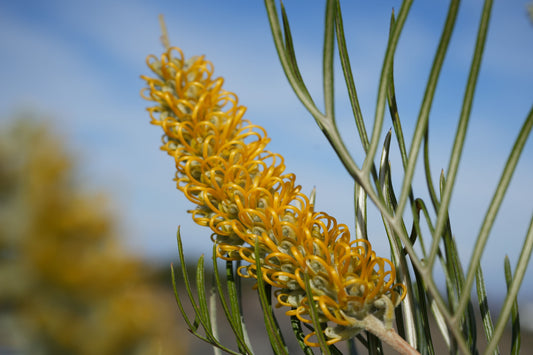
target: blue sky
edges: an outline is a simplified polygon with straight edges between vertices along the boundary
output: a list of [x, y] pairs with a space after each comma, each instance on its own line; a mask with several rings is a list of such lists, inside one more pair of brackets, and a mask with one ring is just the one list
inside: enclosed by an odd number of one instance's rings
[[[160, 54], [158, 14], [164, 13], [172, 44], [180, 46], [187, 56], [203, 54], [215, 64], [215, 74], [225, 77], [225, 88], [239, 95], [240, 103], [248, 107], [247, 118], [266, 128], [272, 141], [268, 149], [285, 155], [288, 171], [295, 172], [306, 193], [317, 186], [317, 207], [335, 216], [341, 222], [353, 226], [352, 183], [308, 113], [304, 110], [287, 84], [277, 59], [263, 5], [260, 1], [80, 1], [0, 1], [0, 91], [0, 119], [4, 120], [24, 111], [49, 118], [58, 125], [82, 163], [81, 177], [88, 187], [110, 191], [113, 199], [113, 211], [121, 221], [120, 232], [131, 249], [153, 258], [175, 258], [176, 252], [175, 237], [177, 226], [181, 225], [186, 249], [193, 255], [210, 252], [209, 231], [194, 225], [185, 211], [192, 207], [174, 187], [174, 162], [158, 149], [161, 133], [158, 127], [150, 126], [145, 102], [138, 96], [143, 84], [139, 75], [148, 73], [144, 60], [148, 54]], [[533, 102], [533, 26], [527, 17], [526, 2], [496, 0], [462, 164], [452, 202], [452, 226], [466, 266], [485, 211], [517, 132]], [[478, 1], [464, 1], [432, 110], [430, 125], [430, 147], [434, 179], [446, 168], [460, 109], [481, 7]], [[398, 47], [395, 67], [396, 89], [406, 137], [411, 137], [446, 8], [434, 2], [415, 2]], [[373, 2], [342, 1], [345, 27], [360, 100], [369, 129], [374, 114], [377, 86], [387, 35], [391, 7], [400, 8], [400, 1]], [[522, 157], [483, 259], [489, 286], [495, 290], [503, 289], [502, 269], [504, 253], [509, 255], [514, 266], [533, 211], [533, 144], [530, 139]], [[290, 1], [286, 3], [303, 75], [316, 102], [321, 103], [322, 2]], [[337, 115], [340, 127], [357, 162], [362, 158], [341, 76], [337, 75]], [[383, 229], [376, 222], [373, 243], [380, 253], [388, 253]], [[533, 270], [530, 266], [521, 296], [533, 301]], [[415, 178], [415, 194], [427, 196], [421, 174]], [[400, 175], [401, 164], [397, 154], [392, 156], [392, 168]], [[387, 117], [384, 132], [392, 126]]]

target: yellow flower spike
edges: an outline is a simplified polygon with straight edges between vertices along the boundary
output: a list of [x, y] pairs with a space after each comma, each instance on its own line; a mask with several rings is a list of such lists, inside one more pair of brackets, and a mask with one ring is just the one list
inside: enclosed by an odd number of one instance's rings
[[[164, 132], [162, 149], [175, 159], [177, 188], [197, 207], [191, 211], [194, 222], [211, 229], [217, 257], [227, 260], [246, 260], [249, 264], [238, 268], [238, 276], [257, 279], [255, 246], [257, 241], [263, 280], [276, 288], [275, 294], [280, 305], [292, 308], [285, 312], [309, 324], [310, 306], [304, 279], [308, 279], [320, 320], [332, 324], [324, 330], [328, 345], [353, 336], [362, 329], [364, 317], [375, 316], [391, 327], [395, 307], [404, 296], [406, 287], [395, 283], [395, 270], [391, 261], [376, 256], [367, 240], [351, 240], [348, 228], [324, 212], [315, 212], [313, 204], [296, 183], [294, 174], [286, 173], [283, 156], [265, 150], [269, 140], [264, 129], [244, 119], [245, 107], [239, 106], [237, 95], [222, 89], [224, 79], [213, 78], [214, 66], [202, 57], [196, 57], [186, 60], [179, 48], [169, 48], [160, 58], [149, 56], [146, 63], [157, 77], [142, 76], [148, 86], [141, 93], [142, 97], [156, 104], [148, 109], [152, 124], [161, 126]], [[315, 332], [306, 336], [305, 341], [308, 345], [319, 346], [309, 340]]]

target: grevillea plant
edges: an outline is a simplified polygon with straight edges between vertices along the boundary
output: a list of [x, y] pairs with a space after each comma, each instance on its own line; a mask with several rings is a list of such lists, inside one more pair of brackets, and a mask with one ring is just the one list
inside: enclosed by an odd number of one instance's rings
[[[264, 129], [242, 118], [246, 109], [238, 104], [236, 95], [222, 89], [224, 79], [213, 77], [213, 66], [201, 56], [186, 60], [178, 48], [170, 48], [159, 58], [151, 55], [147, 64], [157, 77], [145, 77], [148, 87], [144, 97], [157, 103], [149, 109], [153, 124], [161, 126], [164, 132], [164, 150], [175, 159], [177, 171], [177, 186], [196, 207], [192, 212], [193, 221], [211, 229], [217, 257], [230, 261], [243, 260], [248, 263], [238, 269], [239, 276], [257, 279], [259, 266], [263, 280], [275, 288], [279, 304], [290, 307], [286, 315], [295, 315], [301, 322], [310, 323], [310, 303], [316, 304], [319, 321], [333, 323], [324, 330], [328, 345], [348, 338], [369, 326], [366, 317], [378, 317], [390, 330], [394, 316], [394, 307], [401, 301], [404, 286], [395, 282], [395, 267], [388, 259], [377, 256], [367, 240], [351, 238], [347, 227], [328, 214], [314, 211], [313, 205], [296, 184], [294, 174], [286, 173], [282, 156], [265, 150], [268, 140]], [[305, 337], [305, 344], [313, 346], [320, 345], [309, 340], [315, 331]], [[312, 298], [306, 290], [307, 286], [311, 290]]]
[[[369, 141], [358, 101], [345, 43], [340, 4], [334, 0], [327, 0], [324, 43], [324, 77], [325, 113], [316, 107], [299, 72], [286, 12], [281, 7], [282, 23], [273, 0], [266, 0], [265, 5], [282, 66], [296, 94], [318, 123], [354, 181], [358, 237], [353, 239], [346, 225], [338, 223], [334, 217], [314, 210], [314, 197], [303, 194], [294, 174], [286, 172], [283, 156], [266, 150], [269, 139], [264, 129], [244, 119], [246, 109], [238, 103], [237, 95], [223, 89], [223, 78], [214, 76], [214, 66], [202, 56], [186, 59], [180, 48], [170, 47], [164, 31], [166, 50], [161, 56], [148, 56], [147, 63], [153, 74], [142, 77], [147, 85], [141, 95], [155, 104], [148, 109], [153, 124], [160, 126], [164, 132], [162, 149], [175, 159], [177, 188], [196, 206], [191, 212], [195, 222], [210, 229], [213, 246], [214, 288], [237, 341], [238, 351], [231, 350], [217, 337], [214, 301], [206, 296], [203, 256], [197, 266], [197, 302], [193, 296], [186, 270], [179, 232], [178, 237], [184, 284], [195, 313], [192, 323], [185, 312], [174, 282], [178, 304], [192, 332], [215, 347], [231, 353], [254, 353], [244, 327], [238, 277], [255, 279], [270, 341], [275, 353], [288, 353], [271, 306], [272, 294], [280, 306], [285, 306], [298, 342], [305, 353], [310, 354], [317, 346], [325, 353], [338, 353], [337, 341], [349, 341], [349, 351], [355, 353], [354, 339], [358, 339], [372, 353], [382, 352], [381, 341], [406, 354], [434, 354], [429, 322], [435, 319], [450, 352], [473, 353], [477, 351], [476, 322], [470, 292], [475, 278], [484, 330], [488, 341], [486, 353], [494, 353], [509, 314], [517, 320], [517, 311], [511, 312], [533, 245], [533, 231], [530, 227], [514, 276], [508, 275], [509, 292], [495, 328], [486, 307], [486, 296], [479, 261], [496, 213], [533, 123], [533, 112], [529, 114], [517, 139], [488, 212], [468, 269], [463, 272], [448, 221], [448, 207], [463, 144], [492, 4], [485, 2], [457, 135], [447, 175], [441, 178], [439, 194], [433, 185], [427, 153], [427, 125], [431, 103], [458, 9], [458, 1], [452, 1], [428, 83], [410, 151], [406, 149], [396, 105], [392, 71], [394, 52], [412, 1], [404, 1], [396, 19], [392, 16], [389, 40], [382, 70], [373, 132]], [[367, 155], [361, 168], [356, 165], [345, 146], [335, 123], [333, 108], [333, 60], [335, 38], [362, 145]], [[397, 196], [392, 186], [389, 155], [392, 132], [386, 136], [379, 165], [374, 164], [387, 103], [389, 108], [405, 172], [401, 191]], [[391, 260], [376, 255], [367, 236], [366, 219], [367, 199], [381, 212], [391, 247]], [[436, 219], [432, 221], [424, 200], [415, 197], [411, 184], [418, 155], [423, 142], [426, 179]], [[432, 276], [436, 259], [440, 259], [447, 282], [446, 297], [441, 294]], [[413, 224], [409, 234], [402, 216], [408, 202], [411, 207]], [[226, 292], [219, 274], [217, 259], [226, 260]], [[423, 222], [431, 234], [429, 250], [425, 246], [421, 226]], [[513, 333], [514, 351], [520, 347], [518, 331]], [[423, 255], [414, 250], [416, 242]]]

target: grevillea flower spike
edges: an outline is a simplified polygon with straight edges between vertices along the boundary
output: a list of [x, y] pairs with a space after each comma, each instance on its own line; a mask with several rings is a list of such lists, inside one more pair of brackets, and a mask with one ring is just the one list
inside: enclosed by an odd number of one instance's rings
[[[192, 217], [196, 223], [210, 228], [218, 257], [227, 260], [244, 260], [249, 263], [238, 270], [240, 276], [256, 278], [255, 245], [259, 245], [261, 271], [264, 281], [275, 287], [279, 304], [290, 308], [286, 314], [296, 316], [303, 322], [310, 323], [310, 301], [316, 305], [321, 322], [329, 322], [324, 331], [328, 345], [351, 337], [366, 327], [364, 321], [369, 316], [385, 325], [384, 329], [391, 330], [395, 308], [403, 298], [405, 286], [395, 283], [395, 269], [390, 260], [376, 256], [367, 240], [351, 240], [348, 228], [326, 213], [314, 211], [313, 205], [295, 182], [295, 174], [286, 173], [283, 156], [265, 150], [269, 140], [264, 129], [243, 119], [246, 108], [239, 105], [236, 94], [223, 90], [223, 79], [213, 77], [213, 65], [202, 57], [192, 57], [186, 61], [180, 49], [170, 48], [159, 58], [150, 55], [146, 62], [156, 77], [142, 76], [147, 84], [141, 95], [156, 104], [148, 109], [153, 123], [164, 130], [162, 149], [175, 158], [177, 187], [197, 207], [192, 211]], [[312, 340], [313, 332], [304, 339], [309, 346], [319, 346]], [[306, 278], [311, 288], [313, 297], [309, 300], [306, 290]]]

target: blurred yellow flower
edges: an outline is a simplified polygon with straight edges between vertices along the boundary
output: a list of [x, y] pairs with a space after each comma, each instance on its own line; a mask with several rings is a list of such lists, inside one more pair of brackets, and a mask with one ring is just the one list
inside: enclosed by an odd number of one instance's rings
[[74, 159], [63, 143], [63, 138], [53, 133], [49, 123], [20, 119], [9, 124], [5, 123], [0, 131], [0, 354], [74, 354], [81, 355], [186, 353], [188, 347], [172, 314], [167, 311], [172, 303], [165, 290], [154, 282], [152, 266], [127, 253], [116, 233], [116, 225], [105, 196], [86, 189], [77, 178]]
[[[223, 78], [213, 78], [213, 65], [202, 57], [194, 57], [186, 60], [180, 48], [171, 48], [159, 58], [150, 55], [146, 62], [157, 77], [142, 76], [148, 86], [141, 95], [156, 104], [148, 109], [153, 124], [161, 126], [164, 132], [162, 149], [175, 158], [177, 188], [197, 206], [191, 213], [195, 222], [211, 229], [218, 257], [228, 260], [245, 260], [251, 264], [240, 267], [239, 274], [244, 277], [257, 278], [254, 245], [259, 244], [261, 260], [261, 270], [264, 280], [278, 289], [276, 293], [279, 304], [292, 308], [286, 314], [297, 316], [302, 322], [309, 322], [309, 300], [306, 293], [305, 278], [309, 278], [313, 299], [319, 311], [321, 321], [330, 321], [334, 324], [324, 330], [330, 344], [350, 337], [362, 329], [358, 322], [371, 313], [391, 325], [395, 307], [403, 296], [404, 285], [395, 283], [395, 269], [390, 260], [376, 256], [367, 240], [351, 240], [348, 228], [324, 212], [315, 212], [313, 205], [295, 182], [295, 174], [286, 173], [283, 156], [264, 149], [270, 140], [264, 129], [244, 119], [245, 107], [239, 106], [236, 94], [222, 90]], [[307, 345], [319, 345], [310, 340], [312, 333], [305, 338]]]

